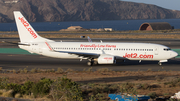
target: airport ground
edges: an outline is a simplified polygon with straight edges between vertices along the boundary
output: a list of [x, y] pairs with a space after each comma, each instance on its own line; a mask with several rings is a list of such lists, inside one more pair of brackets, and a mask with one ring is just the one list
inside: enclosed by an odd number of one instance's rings
[[[47, 57], [39, 55], [33, 55], [27, 54], [20, 51], [20, 53], [14, 53], [19, 49], [17, 45], [6, 43], [0, 43], [0, 49], [5, 51], [6, 53], [10, 50], [13, 50], [6, 54], [1, 54], [0, 63], [0, 67], [7, 70], [8, 69], [13, 69], [17, 70], [25, 68], [30, 69], [34, 68], [49, 69], [53, 68], [53, 69], [57, 70], [57, 68], [61, 68], [65, 70], [70, 69], [76, 70], [79, 71], [83, 71], [84, 69], [91, 68], [86, 64], [87, 60], [79, 61], [81, 60], [65, 59], [59, 59]], [[91, 70], [95, 70], [101, 68], [108, 68], [117, 71], [134, 71], [141, 70], [145, 71], [149, 69], [156, 71], [162, 70], [171, 71], [169, 70], [175, 71], [180, 70], [179, 66], [180, 66], [180, 58], [170, 59], [167, 63], [165, 63], [161, 66], [158, 65], [158, 61], [143, 61], [140, 63], [137, 61], [127, 61], [124, 63], [120, 63], [113, 65], [101, 65], [93, 66]], [[180, 49], [180, 39], [130, 39], [106, 38], [92, 38], [92, 41], [97, 42], [101, 40], [104, 42], [136, 42], [153, 43], [162, 44], [167, 46], [173, 49]], [[66, 42], [67, 41], [85, 42], [89, 41], [85, 38], [49, 38], [53, 40]], [[0, 42], [1, 41], [19, 42], [19, 38], [0, 38]]]
[[[146, 84], [146, 88], [141, 88], [137, 90], [138, 94], [147, 94], [155, 92], [159, 96], [168, 97], [173, 95], [173, 94], [178, 92], [180, 87], [180, 83], [175, 81], [179, 80], [180, 74], [180, 59], [178, 58], [172, 59], [168, 61], [170, 62], [165, 63], [161, 66], [157, 65], [158, 61], [143, 61], [140, 63], [137, 61], [127, 61], [124, 63], [119, 63], [115, 65], [99, 65], [90, 67], [86, 65], [86, 60], [82, 61], [69, 59], [58, 59], [46, 57], [39, 55], [32, 55], [21, 52], [24, 54], [14, 53], [16, 54], [6, 52], [8, 53], [0, 53], [0, 67], [2, 67], [0, 77], [8, 77], [11, 82], [21, 84], [26, 81], [29, 80], [36, 82], [44, 77], [53, 79], [57, 79], [57, 77], [61, 77], [64, 75], [69, 78], [80, 83], [83, 83], [88, 86], [89, 83], [102, 84], [108, 84], [113, 85], [127, 83], [131, 83], [135, 84], [134, 87], [136, 87], [140, 84]], [[180, 38], [171, 38], [152, 38], [154, 39], [148, 38], [92, 38], [92, 42], [93, 41], [97, 42], [101, 40], [104, 42], [138, 42], [153, 43], [162, 44], [167, 46], [173, 49], [180, 49]], [[75, 38], [50, 38], [57, 41], [76, 41], [87, 42], [88, 40], [77, 37]], [[15, 45], [7, 43], [0, 43], [0, 49], [17, 49], [19, 48]], [[0, 37], [0, 41], [9, 41], [18, 42], [20, 38], [14, 37]], [[46, 72], [30, 73], [35, 68]], [[63, 73], [59, 73], [49, 72], [50, 71], [57, 71], [60, 67], [63, 71]], [[26, 68], [29, 72], [27, 73], [20, 73], [20, 70], [24, 70]], [[173, 82], [175, 82], [178, 84], [173, 85]], [[77, 36], [83, 35], [82, 33]]]

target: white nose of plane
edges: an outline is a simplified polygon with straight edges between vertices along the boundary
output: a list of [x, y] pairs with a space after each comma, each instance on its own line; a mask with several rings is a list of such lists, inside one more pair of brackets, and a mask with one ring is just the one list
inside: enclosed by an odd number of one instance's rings
[[172, 57], [174, 57], [178, 56], [178, 53], [174, 51], [172, 51], [171, 54]]

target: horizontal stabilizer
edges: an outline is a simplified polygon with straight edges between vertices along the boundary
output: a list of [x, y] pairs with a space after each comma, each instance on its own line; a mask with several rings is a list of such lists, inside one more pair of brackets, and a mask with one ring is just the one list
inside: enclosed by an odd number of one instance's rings
[[21, 45], [30, 46], [30, 44], [29, 43], [25, 43], [15, 42], [6, 41], [2, 41], [2, 43], [8, 43], [17, 45]]

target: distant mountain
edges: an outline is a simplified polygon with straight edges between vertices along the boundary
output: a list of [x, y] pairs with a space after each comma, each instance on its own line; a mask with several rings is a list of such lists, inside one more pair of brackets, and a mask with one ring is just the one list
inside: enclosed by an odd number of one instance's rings
[[104, 20], [113, 20], [134, 19], [165, 19], [176, 18], [180, 18], [180, 11], [175, 11], [167, 9], [162, 8], [154, 5], [151, 5], [139, 3], [127, 2], [116, 0], [0, 0], [0, 22], [14, 22], [14, 20], [13, 11], [17, 10], [22, 12], [25, 17], [31, 22], [45, 22], [50, 21], [48, 22], [63, 21], [85, 21]]

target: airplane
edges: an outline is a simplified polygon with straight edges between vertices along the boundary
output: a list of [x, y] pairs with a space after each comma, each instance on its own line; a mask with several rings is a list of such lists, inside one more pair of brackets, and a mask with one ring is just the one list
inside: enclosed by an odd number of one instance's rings
[[177, 56], [179, 54], [172, 50], [168, 47], [163, 45], [150, 43], [126, 43], [120, 42], [122, 43], [116, 42], [92, 42], [88, 37], [89, 42], [58, 42], [39, 36], [33, 28], [21, 13], [20, 11], [14, 11], [15, 20], [18, 31], [19, 37], [20, 37], [20, 41], [17, 45], [22, 49], [29, 51], [31, 53], [35, 53], [41, 55], [55, 58], [70, 59], [80, 59], [82, 62], [83, 58], [88, 60], [87, 65], [92, 66], [92, 65], [103, 64], [116, 64], [117, 59], [118, 60], [138, 60], [139, 62], [144, 61], [160, 61], [157, 63], [161, 66], [163, 62], [168, 62], [168, 60], [173, 58]]

